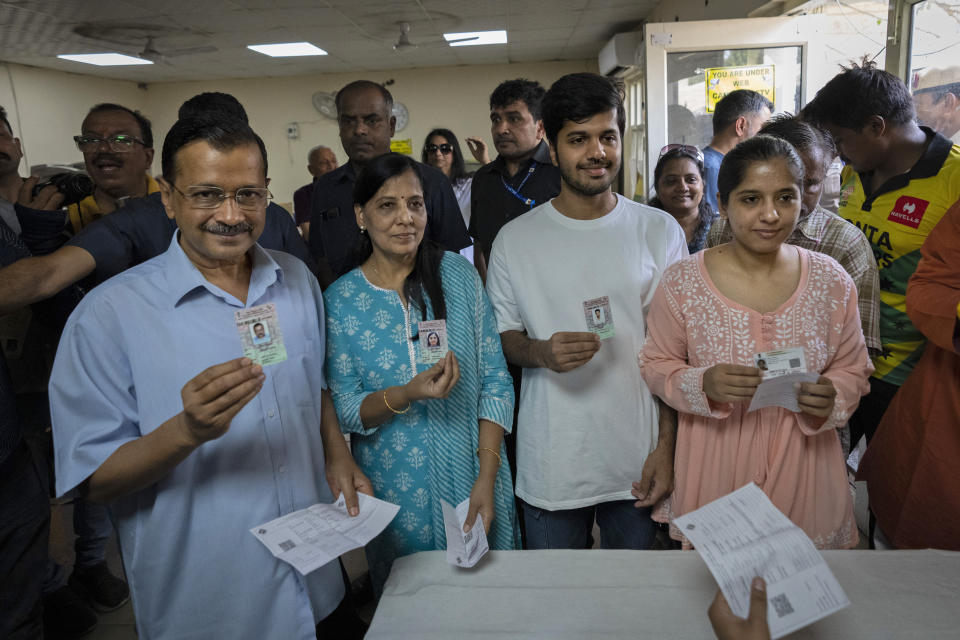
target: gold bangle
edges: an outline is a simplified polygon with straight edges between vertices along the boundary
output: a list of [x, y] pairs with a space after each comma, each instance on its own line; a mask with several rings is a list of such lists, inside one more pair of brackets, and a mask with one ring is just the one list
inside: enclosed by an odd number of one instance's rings
[[482, 451], [487, 451], [493, 454], [497, 457], [498, 461], [498, 467], [502, 465], [502, 460], [501, 456], [498, 452], [491, 448], [481, 447], [476, 450], [477, 456]]
[[409, 411], [411, 405], [408, 401], [408, 406], [402, 410], [397, 410], [393, 408], [390, 404], [387, 399], [387, 389], [384, 389], [383, 394], [383, 399], [385, 404], [387, 408], [395, 414], [400, 415], [404, 414]]

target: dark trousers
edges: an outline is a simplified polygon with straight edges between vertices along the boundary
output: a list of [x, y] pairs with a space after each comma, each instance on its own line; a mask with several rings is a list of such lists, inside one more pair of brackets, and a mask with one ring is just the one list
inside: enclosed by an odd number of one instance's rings
[[0, 466], [0, 613], [0, 639], [35, 639], [42, 637], [41, 594], [49, 541], [50, 511], [46, 485], [27, 445], [22, 441]]
[[899, 386], [871, 377], [869, 381], [870, 385], [870, 394], [861, 398], [859, 407], [849, 419], [850, 435], [850, 448], [852, 449], [856, 447], [861, 437], [865, 435], [868, 445], [877, 429], [878, 425], [897, 391], [899, 390]]

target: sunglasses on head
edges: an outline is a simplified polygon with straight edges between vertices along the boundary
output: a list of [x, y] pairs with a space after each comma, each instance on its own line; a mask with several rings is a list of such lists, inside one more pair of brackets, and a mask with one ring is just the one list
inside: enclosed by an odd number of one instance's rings
[[424, 147], [425, 152], [429, 154], [434, 153], [439, 150], [443, 155], [451, 154], [453, 150], [452, 144], [448, 143], [444, 143], [439, 145], [433, 144], [426, 144]]
[[668, 144], [661, 148], [659, 155], [660, 158], [667, 154], [675, 151], [689, 155], [697, 159], [700, 163], [704, 163], [704, 156], [700, 149], [693, 145], [677, 144]]

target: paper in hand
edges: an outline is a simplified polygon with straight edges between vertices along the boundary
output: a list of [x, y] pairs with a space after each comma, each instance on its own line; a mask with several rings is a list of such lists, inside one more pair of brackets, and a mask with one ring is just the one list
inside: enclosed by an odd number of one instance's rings
[[793, 348], [759, 353], [754, 356], [755, 365], [760, 369], [763, 381], [757, 388], [748, 408], [748, 412], [770, 406], [780, 406], [795, 412], [800, 411], [797, 399], [798, 394], [794, 384], [808, 382], [816, 382], [820, 376], [815, 373], [807, 373], [806, 363], [803, 349], [799, 347]]
[[767, 582], [768, 624], [774, 640], [823, 618], [849, 605], [849, 601], [843, 590], [808, 536], [777, 509], [757, 485], [750, 483], [727, 495], [675, 519], [674, 524], [692, 543], [717, 581], [734, 614], [746, 619], [749, 611], [751, 582], [758, 574]]
[[489, 549], [481, 514], [477, 514], [476, 520], [469, 532], [464, 533], [463, 528], [469, 511], [469, 499], [466, 499], [455, 508], [441, 499], [441, 505], [445, 526], [447, 549], [447, 561], [451, 564], [466, 568], [472, 568], [486, 554]]
[[320, 503], [286, 515], [251, 529], [251, 533], [261, 541], [275, 557], [294, 566], [301, 574], [305, 575], [330, 562], [346, 552], [363, 546], [384, 530], [396, 515], [400, 507], [358, 492], [359, 512], [358, 516], [350, 516], [347, 511], [343, 494], [332, 504]]

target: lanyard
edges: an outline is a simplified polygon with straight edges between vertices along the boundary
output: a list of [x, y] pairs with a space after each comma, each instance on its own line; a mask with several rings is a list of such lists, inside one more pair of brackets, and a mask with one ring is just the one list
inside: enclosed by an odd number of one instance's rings
[[512, 187], [504, 178], [501, 173], [501, 180], [505, 189], [516, 198], [532, 209], [536, 204], [535, 200], [522, 196], [520, 192], [527, 181], [536, 170], [536, 160], [531, 165], [526, 175], [518, 186], [517, 188]]

